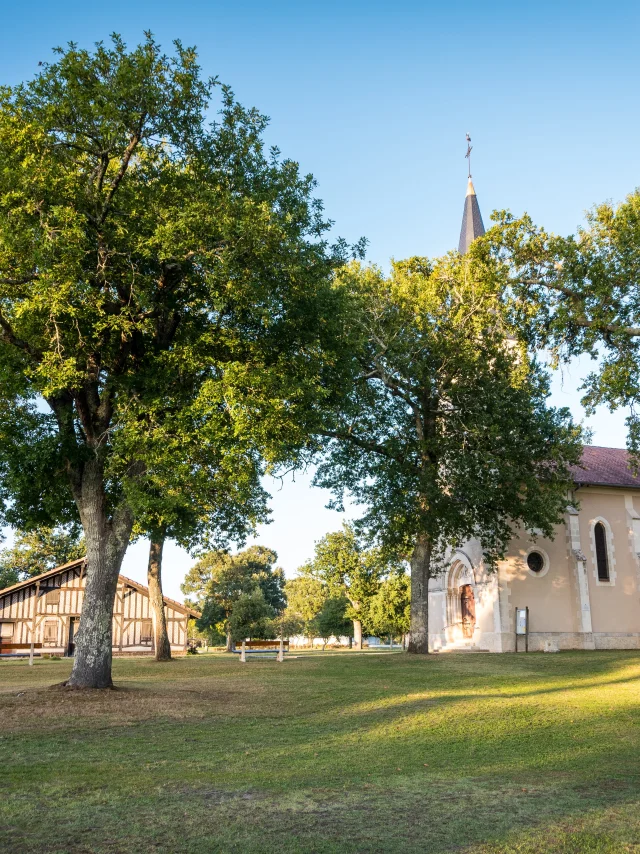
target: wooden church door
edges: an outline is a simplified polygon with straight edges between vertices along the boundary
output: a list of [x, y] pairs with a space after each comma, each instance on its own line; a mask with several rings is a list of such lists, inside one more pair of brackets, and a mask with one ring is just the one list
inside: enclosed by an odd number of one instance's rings
[[462, 624], [463, 634], [465, 638], [472, 638], [475, 626], [475, 602], [473, 590], [471, 584], [466, 584], [461, 587], [461, 604]]

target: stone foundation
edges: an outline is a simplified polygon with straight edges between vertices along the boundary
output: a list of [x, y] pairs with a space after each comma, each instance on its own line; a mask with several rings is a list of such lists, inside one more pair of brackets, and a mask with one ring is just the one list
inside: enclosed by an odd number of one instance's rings
[[[535, 652], [573, 650], [640, 649], [640, 633], [596, 632], [592, 633], [570, 632], [529, 632], [528, 646], [529, 652]], [[433, 634], [430, 638], [430, 646], [433, 651], [455, 650], [457, 648], [477, 649], [494, 653], [516, 651], [516, 639], [514, 633], [490, 633], [475, 634], [471, 645], [452, 644], [447, 643], [442, 634]], [[518, 636], [518, 652], [525, 652], [525, 636]]]

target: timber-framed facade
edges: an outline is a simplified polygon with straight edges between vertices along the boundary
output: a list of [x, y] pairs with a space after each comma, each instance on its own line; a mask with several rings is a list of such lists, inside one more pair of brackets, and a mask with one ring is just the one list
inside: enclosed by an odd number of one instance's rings
[[[60, 566], [0, 591], [0, 653], [7, 654], [26, 652], [33, 642], [42, 653], [66, 656], [73, 655], [78, 631], [80, 627], [86, 575], [86, 559], [83, 558]], [[154, 652], [152, 621], [148, 588], [120, 574], [118, 581], [113, 614], [113, 655], [150, 654]], [[164, 596], [168, 636], [173, 654], [185, 653], [187, 648], [187, 627], [189, 618], [199, 616], [194, 610]]]

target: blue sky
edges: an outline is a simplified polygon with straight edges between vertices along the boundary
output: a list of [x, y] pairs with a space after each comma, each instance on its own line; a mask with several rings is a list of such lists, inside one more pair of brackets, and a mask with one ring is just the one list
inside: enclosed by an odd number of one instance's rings
[[[174, 38], [198, 47], [204, 72], [230, 84], [243, 104], [256, 106], [272, 118], [267, 139], [315, 175], [335, 232], [351, 241], [366, 235], [370, 260], [385, 266], [390, 257], [440, 254], [457, 245], [466, 183], [465, 131], [473, 135], [473, 177], [485, 222], [494, 208], [530, 213], [535, 221], [558, 233], [572, 233], [589, 207], [606, 199], [620, 200], [640, 183], [637, 38], [640, 22], [638, 2], [466, 2], [288, 2], [114, 2], [103, 4], [34, 1], [21, 4], [3, 4], [0, 37], [0, 84], [12, 84], [35, 74], [38, 62], [51, 59], [51, 47], [73, 40], [85, 47], [117, 30], [132, 45], [148, 28], [167, 49]], [[260, 541], [276, 548], [289, 575], [312, 553], [314, 540], [340, 525], [339, 514], [323, 509], [327, 496], [311, 488], [304, 474], [281, 488], [274, 483], [274, 523], [261, 532]], [[571, 406], [576, 418], [583, 418], [576, 387], [589, 366], [583, 361], [555, 380], [553, 403]], [[601, 412], [589, 420], [596, 444], [624, 446], [624, 414]], [[166, 556], [166, 584], [169, 595], [179, 596], [179, 584], [190, 558], [171, 548]], [[143, 581], [145, 548], [143, 543], [130, 548], [123, 571]]]

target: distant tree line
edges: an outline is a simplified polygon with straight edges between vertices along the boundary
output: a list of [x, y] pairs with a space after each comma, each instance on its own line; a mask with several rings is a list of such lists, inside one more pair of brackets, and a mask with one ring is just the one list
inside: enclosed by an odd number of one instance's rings
[[314, 558], [299, 569], [297, 578], [286, 580], [282, 569], [275, 566], [277, 556], [275, 552], [262, 546], [253, 546], [233, 555], [223, 550], [212, 551], [202, 556], [187, 574], [182, 589], [189, 603], [202, 611], [195, 628], [213, 645], [224, 645], [229, 652], [243, 638], [271, 638], [303, 635], [312, 640], [318, 636], [326, 642], [332, 637], [355, 639], [355, 648], [362, 648], [362, 634], [403, 637], [409, 630], [409, 598], [410, 582], [402, 562], [386, 560], [380, 550], [363, 548], [352, 526], [344, 525], [341, 531], [329, 534], [316, 544]]

